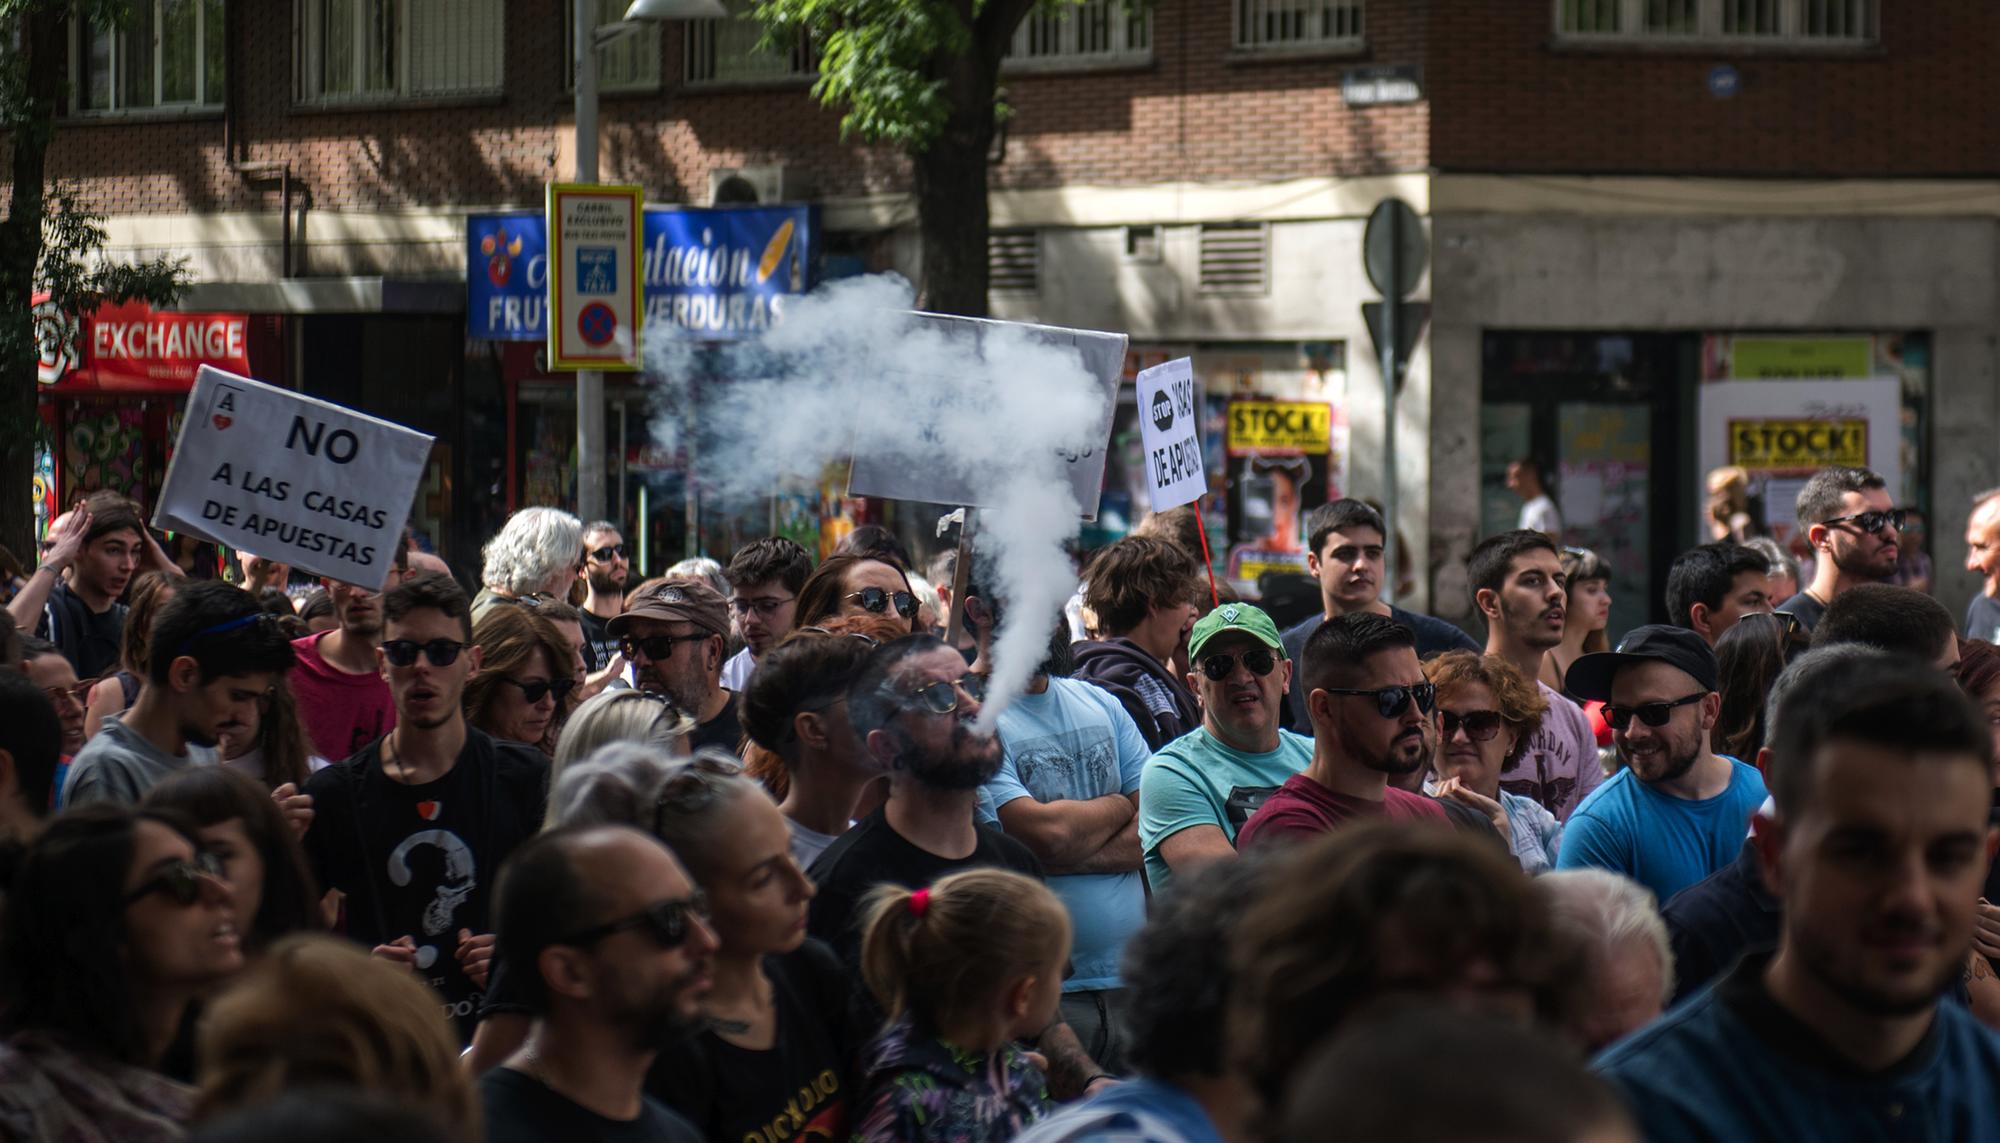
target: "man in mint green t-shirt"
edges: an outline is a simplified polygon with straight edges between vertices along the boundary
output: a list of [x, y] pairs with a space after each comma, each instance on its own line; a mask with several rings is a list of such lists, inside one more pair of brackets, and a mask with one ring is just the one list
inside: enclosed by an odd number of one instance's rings
[[1148, 881], [1155, 892], [1167, 890], [1175, 876], [1188, 874], [1210, 862], [1235, 858], [1235, 833], [1271, 793], [1312, 761], [1312, 740], [1278, 728], [1293, 669], [1275, 624], [1262, 610], [1248, 604], [1223, 604], [1194, 625], [1189, 642], [1190, 673], [1203, 711], [1202, 726], [1163, 746], [1147, 762], [1141, 783], [1139, 833]]

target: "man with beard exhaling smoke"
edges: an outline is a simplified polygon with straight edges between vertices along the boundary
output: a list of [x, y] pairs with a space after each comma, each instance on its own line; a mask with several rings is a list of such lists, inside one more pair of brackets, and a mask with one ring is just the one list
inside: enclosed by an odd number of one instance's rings
[[[1067, 619], [1058, 612], [1049, 615], [1050, 644], [1024, 692], [998, 716], [997, 730], [1004, 752], [998, 774], [981, 788], [977, 817], [1025, 844], [1047, 868], [1049, 886], [1060, 897], [1073, 920], [1071, 974], [1063, 983], [1062, 1012], [1092, 1057], [1112, 1073], [1124, 1071], [1125, 1045], [1122, 1026], [1127, 1000], [1119, 969], [1126, 942], [1147, 920], [1137, 823], [1140, 783], [1150, 751], [1134, 720], [1108, 691], [1069, 676], [1073, 663]], [[978, 655], [972, 671], [984, 674], [1002, 607], [999, 597], [969, 580], [960, 603], [966, 628], [974, 635]]]
[[[1002, 765], [1000, 739], [974, 730], [984, 689], [980, 676], [970, 673], [962, 654], [932, 636], [914, 635], [877, 647], [847, 689], [848, 721], [870, 755], [889, 772], [890, 794], [884, 806], [857, 823], [828, 848], [810, 870], [819, 889], [809, 911], [809, 934], [833, 945], [850, 967], [858, 971], [861, 902], [876, 885], [893, 884], [915, 889], [926, 887], [947, 874], [974, 867], [1003, 868], [1041, 879], [1043, 867], [1024, 844], [975, 820], [981, 786], [992, 780]], [[1074, 1098], [1100, 1070], [1079, 1047], [1074, 1034], [1054, 1011], [1037, 1047], [1050, 1061], [1050, 1089], [1060, 1098]]]
[[1416, 820], [1444, 824], [1449, 820], [1443, 806], [1432, 798], [1400, 788], [1391, 779], [1420, 772], [1430, 760], [1435, 716], [1435, 690], [1425, 677], [1416, 655], [1414, 632], [1390, 618], [1366, 612], [1353, 612], [1325, 621], [1306, 642], [1303, 665], [1305, 695], [1314, 733], [1314, 756], [1306, 770], [1289, 778], [1244, 825], [1237, 839], [1238, 848], [1320, 835], [1357, 819]]
[[1767, 745], [1774, 814], [1757, 819], [1754, 839], [1763, 876], [1781, 907], [1777, 951], [1751, 950], [1711, 987], [1600, 1057], [1595, 1068], [1618, 1087], [1651, 1139], [1852, 1139], [1868, 1137], [1992, 1140], [2000, 1136], [2000, 1042], [1962, 1004], [1938, 1002], [1957, 977], [1983, 975], [1986, 966], [1971, 952], [1978, 896], [1997, 838], [1987, 819], [1993, 745], [1986, 717], [1945, 677], [1913, 659], [1873, 654], [1801, 663], [1802, 677], [1778, 699]]
[[1559, 869], [1599, 867], [1623, 874], [1649, 887], [1662, 902], [1734, 861], [1751, 818], [1767, 794], [1757, 769], [1710, 750], [1710, 734], [1721, 709], [1714, 651], [1698, 633], [1674, 626], [1648, 625], [1629, 632], [1616, 651], [1580, 656], [1565, 676], [1569, 691], [1585, 701], [1602, 701], [1624, 769], [1587, 797], [1567, 823], [1558, 860]]
[[646, 1074], [659, 1050], [700, 1027], [700, 999], [710, 986], [710, 962], [718, 941], [704, 919], [705, 907], [689, 875], [660, 841], [631, 828], [611, 826], [553, 830], [523, 845], [505, 866], [499, 890], [499, 954], [522, 981], [521, 996], [536, 1017], [524, 1045], [479, 1081], [489, 1139], [495, 1143], [556, 1139], [580, 1141], [641, 1138], [687, 1143], [701, 1138], [694, 1126], [643, 1091]]

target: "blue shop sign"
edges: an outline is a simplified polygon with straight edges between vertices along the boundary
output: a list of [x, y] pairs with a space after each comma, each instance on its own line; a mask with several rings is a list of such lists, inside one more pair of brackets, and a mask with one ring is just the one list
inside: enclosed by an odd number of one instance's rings
[[[788, 206], [717, 209], [647, 209], [643, 219], [643, 278], [648, 324], [666, 320], [697, 337], [725, 340], [752, 336], [781, 320], [787, 300], [811, 289], [818, 228], [817, 207]], [[546, 341], [547, 261], [545, 217], [541, 212], [522, 212], [470, 215], [467, 230], [468, 336], [484, 340]]]

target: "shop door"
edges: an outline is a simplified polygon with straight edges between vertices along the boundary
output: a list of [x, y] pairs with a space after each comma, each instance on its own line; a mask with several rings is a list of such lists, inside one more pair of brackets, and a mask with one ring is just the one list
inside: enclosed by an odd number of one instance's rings
[[1694, 381], [1698, 340], [1690, 336], [1651, 334], [1567, 334], [1495, 332], [1485, 335], [1481, 451], [1482, 535], [1515, 528], [1522, 502], [1504, 487], [1507, 464], [1526, 455], [1540, 459], [1564, 521], [1563, 545], [1590, 549], [1611, 564], [1613, 607], [1607, 634], [1612, 642], [1636, 625], [1665, 621], [1665, 572], [1681, 546], [1675, 542], [1694, 506], [1684, 503], [1690, 416], [1679, 416]]

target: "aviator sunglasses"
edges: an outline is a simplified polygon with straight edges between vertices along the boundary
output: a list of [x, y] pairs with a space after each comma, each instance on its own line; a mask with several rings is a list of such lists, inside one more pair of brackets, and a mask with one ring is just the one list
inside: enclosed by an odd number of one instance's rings
[[878, 587], [867, 587], [857, 592], [848, 594], [845, 598], [849, 600], [858, 600], [863, 610], [882, 615], [892, 603], [896, 613], [905, 619], [912, 619], [916, 616], [918, 608], [916, 600], [910, 592], [904, 591], [888, 592]]
[[976, 701], [983, 701], [987, 683], [983, 676], [969, 674], [954, 682], [941, 681], [933, 683], [901, 696], [908, 705], [918, 706], [930, 713], [941, 715], [951, 713], [959, 708], [958, 691], [962, 690]]
[[1256, 648], [1239, 655], [1220, 653], [1204, 657], [1199, 665], [1203, 674], [1212, 681], [1223, 681], [1233, 673], [1239, 658], [1245, 668], [1258, 678], [1268, 676], [1275, 667], [1277, 660], [1268, 649]]

